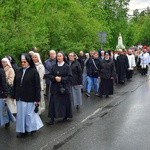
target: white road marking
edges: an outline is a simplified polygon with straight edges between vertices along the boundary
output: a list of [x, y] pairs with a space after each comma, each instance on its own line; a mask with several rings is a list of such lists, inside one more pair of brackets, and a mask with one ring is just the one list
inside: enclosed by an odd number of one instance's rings
[[102, 110], [102, 108], [98, 108], [98, 109], [94, 111], [91, 115], [88, 116], [84, 119], [78, 124], [77, 124], [74, 126], [70, 128], [70, 129], [63, 133], [59, 136], [54, 139], [39, 149], [42, 150], [44, 149], [47, 148], [50, 143], [55, 142], [59, 143], [59, 139], [63, 136], [67, 134], [71, 131], [73, 131], [76, 127], [85, 122], [90, 118], [96, 114], [100, 111]]
[[79, 123], [83, 123], [96, 114], [100, 111], [102, 110], [102, 108], [98, 108], [98, 109], [94, 111], [91, 115], [88, 116]]

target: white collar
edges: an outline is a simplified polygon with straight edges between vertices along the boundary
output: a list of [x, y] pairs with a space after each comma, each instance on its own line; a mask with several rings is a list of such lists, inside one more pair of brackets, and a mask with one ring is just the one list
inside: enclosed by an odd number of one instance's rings
[[58, 62], [57, 61], [58, 66], [63, 66], [65, 62], [64, 61], [60, 63]]
[[25, 71], [31, 66], [27, 66], [29, 67], [23, 68], [23, 71]]

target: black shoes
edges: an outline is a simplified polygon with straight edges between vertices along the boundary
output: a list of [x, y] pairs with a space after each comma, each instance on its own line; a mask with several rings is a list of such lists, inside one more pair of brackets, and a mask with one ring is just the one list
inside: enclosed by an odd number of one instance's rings
[[78, 111], [80, 107], [79, 106], [78, 104], [76, 107], [76, 108]]
[[125, 81], [118, 81], [118, 83], [123, 85], [124, 83], [125, 85]]
[[89, 97], [90, 97], [90, 93], [86, 93], [86, 96]]
[[109, 95], [106, 95], [106, 98], [109, 98]]
[[10, 122], [9, 122], [5, 124], [5, 129], [8, 129], [10, 126]]
[[36, 129], [35, 131], [31, 131], [32, 136], [35, 132], [36, 134]]
[[62, 122], [67, 122], [68, 119], [66, 117], [64, 118], [63, 118]]
[[99, 98], [103, 98], [103, 96], [99, 94], [98, 96]]
[[29, 134], [25, 133], [18, 133], [16, 137], [19, 138], [24, 138]]
[[54, 124], [54, 120], [52, 119], [49, 120], [45, 122], [49, 125], [53, 125]]
[[[45, 124], [49, 125], [53, 125], [55, 123], [53, 119], [51, 119], [45, 122], [47, 123]], [[66, 122], [68, 119], [66, 117], [62, 119], [62, 122]]]
[[[29, 132], [26, 131], [25, 133], [17, 133], [16, 137], [19, 138], [24, 138], [28, 136], [29, 135]], [[36, 130], [32, 131], [30, 133], [32, 135], [37, 132], [36, 131]]]
[[[88, 97], [90, 97], [90, 93], [86, 92], [88, 93], [84, 94]], [[94, 93], [96, 94], [94, 95], [99, 97], [99, 93]]]

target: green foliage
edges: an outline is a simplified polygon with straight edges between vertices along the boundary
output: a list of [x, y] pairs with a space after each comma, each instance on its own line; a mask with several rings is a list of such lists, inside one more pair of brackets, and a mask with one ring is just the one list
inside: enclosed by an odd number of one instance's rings
[[132, 26], [132, 27], [131, 31], [133, 32], [132, 36], [133, 38], [133, 42], [134, 44], [138, 44], [140, 43], [144, 45], [150, 45], [150, 29], [149, 31], [150, 23], [150, 10], [148, 7], [146, 10], [141, 12], [140, 14], [137, 9], [135, 12], [134, 10], [134, 14], [132, 15], [134, 15], [130, 22], [130, 26]]
[[143, 41], [143, 43], [150, 42], [149, 40], [150, 34], [148, 29], [150, 21], [149, 18], [150, 18], [148, 14], [144, 12], [142, 13], [135, 12], [135, 17], [129, 22], [127, 17], [128, 5], [130, 0], [63, 0], [7, 0], [1, 0], [0, 3], [0, 20], [1, 18], [0, 27], [1, 32], [0, 37], [0, 54], [2, 58], [5, 54], [9, 54], [17, 57], [19, 53], [30, 51], [35, 45], [43, 58], [45, 58], [48, 50], [53, 49], [58, 51], [62, 50], [67, 53], [74, 50], [77, 54], [81, 50], [88, 51], [92, 49], [99, 49], [101, 46], [100, 39], [98, 39], [98, 32], [107, 32], [107, 43], [103, 45], [103, 48], [110, 49], [115, 49], [119, 32], [121, 32], [123, 39], [125, 45], [130, 45]]
[[89, 50], [98, 44], [97, 33], [103, 29], [101, 23], [97, 20], [89, 16], [89, 8], [85, 7], [78, 2], [71, 0], [59, 0], [55, 1], [49, 0], [51, 1], [41, 0], [29, 0], [31, 1], [26, 0], [22, 1], [18, 0], [9, 0], [5, 1], [1, 1], [0, 10], [1, 24], [0, 22], [1, 31], [0, 40], [0, 44], [1, 56], [8, 54], [17, 55], [22, 52], [31, 50], [32, 47], [36, 46], [41, 54], [45, 55], [49, 49], [54, 49], [58, 51], [63, 49], [65, 52], [74, 51], [78, 52], [80, 50]]

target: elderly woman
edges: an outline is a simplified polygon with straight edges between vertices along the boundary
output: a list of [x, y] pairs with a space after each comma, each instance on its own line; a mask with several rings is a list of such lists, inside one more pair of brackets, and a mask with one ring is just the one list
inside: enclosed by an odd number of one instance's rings
[[39, 73], [38, 73], [36, 69], [33, 61], [30, 55], [28, 54], [22, 54], [21, 57], [21, 62], [22, 68], [19, 69], [15, 77], [14, 84], [14, 93], [13, 97], [16, 99], [17, 103], [17, 108], [16, 127], [17, 137], [20, 138], [20, 137], [24, 137], [28, 134], [25, 134], [29, 132], [33, 133], [39, 129], [43, 126], [43, 124], [39, 116], [38, 112], [38, 108], [40, 101], [41, 97], [40, 94], [41, 90]]
[[39, 106], [39, 112], [38, 113], [40, 114], [44, 112], [45, 111], [45, 107], [44, 92], [44, 79], [43, 78], [45, 73], [45, 69], [42, 63], [41, 58], [39, 54], [40, 53], [33, 53], [32, 58], [38, 72], [40, 77], [41, 91], [41, 100]]
[[62, 52], [59, 52], [57, 55], [57, 62], [56, 64], [52, 66], [51, 73], [50, 71], [49, 77], [52, 83], [51, 84], [51, 93], [49, 106], [49, 110], [48, 117], [51, 119], [46, 122], [46, 123], [50, 125], [54, 124], [54, 119], [57, 118], [63, 118], [63, 121], [67, 121], [68, 118], [72, 118], [72, 114], [71, 97], [71, 85], [72, 75], [70, 66], [66, 63], [65, 56]]
[[11, 65], [15, 72], [16, 73], [19, 68], [15, 60], [12, 56], [8, 55], [6, 55], [5, 58], [8, 58], [9, 62], [10, 60]]
[[15, 114], [17, 113], [16, 102], [16, 100], [13, 100], [11, 99], [13, 90], [13, 85], [15, 74], [14, 69], [13, 69], [11, 64], [9, 60], [7, 59], [9, 58], [4, 58], [0, 61], [2, 61], [2, 65], [4, 69], [6, 75], [6, 79], [8, 90], [7, 89], [8, 96], [6, 100], [9, 108], [12, 113]]
[[6, 93], [7, 95], [7, 89], [6, 76], [4, 70], [2, 68], [1, 61], [0, 64], [0, 127], [4, 125], [5, 125], [5, 128], [8, 128], [10, 124], [10, 121], [15, 121], [15, 119], [13, 115], [11, 113], [8, 107], [7, 106], [6, 100], [7, 96]]
[[82, 104], [82, 95], [81, 91], [82, 79], [82, 69], [80, 64], [75, 58], [75, 54], [76, 53], [72, 52], [71, 53], [70, 52], [68, 56], [69, 58], [69, 63], [71, 68], [72, 74], [72, 89], [73, 103], [75, 107], [76, 105], [76, 109], [80, 109], [79, 108]]

